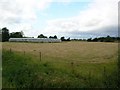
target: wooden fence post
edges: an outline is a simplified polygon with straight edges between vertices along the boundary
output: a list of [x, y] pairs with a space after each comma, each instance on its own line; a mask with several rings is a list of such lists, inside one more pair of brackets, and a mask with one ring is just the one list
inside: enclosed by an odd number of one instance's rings
[[74, 64], [75, 63], [71, 62], [72, 73], [74, 74]]
[[24, 54], [25, 56], [25, 52], [24, 50]]
[[11, 54], [12, 50], [10, 47], [10, 52]]
[[39, 52], [39, 58], [41, 62], [41, 52]]

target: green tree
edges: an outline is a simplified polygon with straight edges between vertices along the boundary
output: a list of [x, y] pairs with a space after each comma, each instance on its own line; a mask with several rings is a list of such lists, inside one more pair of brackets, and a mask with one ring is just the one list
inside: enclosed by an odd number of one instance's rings
[[53, 38], [51, 35], [49, 38]]
[[55, 36], [50, 36], [49, 38], [57, 39], [57, 38], [56, 34]]
[[106, 43], [107, 42], [113, 42], [112, 36], [111, 38], [109, 35], [105, 38]]
[[11, 33], [10, 34], [10, 38], [23, 38], [23, 32], [13, 32]]
[[87, 39], [88, 42], [91, 42], [92, 40], [92, 38]]
[[47, 38], [47, 36], [45, 36], [42, 34], [41, 34], [37, 36], [39, 37], [37, 38]]
[[98, 38], [95, 38], [91, 41], [97, 42], [98, 40]]
[[9, 30], [5, 27], [3, 28], [2, 29], [2, 42], [8, 41], [9, 39]]
[[70, 36], [69, 38], [65, 41], [70, 41]]
[[61, 37], [61, 41], [66, 41], [65, 38], [66, 37]]
[[57, 39], [57, 36], [55, 34], [54, 39]]

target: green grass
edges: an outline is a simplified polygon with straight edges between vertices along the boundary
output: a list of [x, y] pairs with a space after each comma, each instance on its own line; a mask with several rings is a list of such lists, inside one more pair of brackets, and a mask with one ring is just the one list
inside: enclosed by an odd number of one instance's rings
[[15, 52], [3, 51], [3, 57], [2, 55], [3, 60], [2, 64], [3, 63], [2, 67], [3, 65], [2, 69], [3, 67], [3, 88], [7, 88], [22, 87], [26, 87], [30, 86], [29, 83], [30, 85], [33, 78], [34, 80], [34, 71], [32, 67], [34, 65], [31, 65], [31, 62], [29, 64], [29, 61], [31, 61], [30, 59], [31, 58], [21, 56], [18, 54], [13, 53]]
[[[98, 87], [117, 87], [117, 67], [116, 62], [104, 63], [78, 63], [80, 64], [75, 63], [71, 64], [71, 62], [67, 63], [61, 62], [58, 63], [52, 62], [45, 60], [39, 61], [39, 59], [33, 57], [32, 55], [20, 53], [14, 51], [10, 52], [9, 50], [4, 50], [3, 53], [2, 57], [3, 59], [3, 82], [3, 88], [79, 88]], [[106, 67], [105, 71], [105, 75], [104, 72], [104, 67]]]
[[[93, 88], [102, 87], [117, 87], [118, 78], [117, 71], [117, 60], [118, 44], [116, 43], [106, 43], [96, 42], [98, 43], [92, 42], [72, 42], [52, 43], [22, 43], [16, 42], [18, 43], [12, 42], [6, 42], [1, 44], [3, 44], [3, 59], [2, 63], [3, 67], [3, 88], [55, 88], [82, 88], [95, 87]], [[40, 53], [41, 51], [42, 55], [41, 62], [40, 60], [39, 51]], [[24, 56], [24, 52], [25, 50], [25, 54]], [[11, 48], [11, 53], [10, 51]]]

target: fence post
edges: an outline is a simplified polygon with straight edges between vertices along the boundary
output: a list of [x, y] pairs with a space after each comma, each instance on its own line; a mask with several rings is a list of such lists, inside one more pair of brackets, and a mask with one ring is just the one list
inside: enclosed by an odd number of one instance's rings
[[10, 49], [10, 54], [12, 51], [10, 47]]
[[24, 50], [24, 54], [25, 56], [25, 52]]
[[74, 64], [75, 63], [71, 62], [72, 73], [74, 74]]
[[39, 52], [39, 58], [41, 62], [41, 52]]

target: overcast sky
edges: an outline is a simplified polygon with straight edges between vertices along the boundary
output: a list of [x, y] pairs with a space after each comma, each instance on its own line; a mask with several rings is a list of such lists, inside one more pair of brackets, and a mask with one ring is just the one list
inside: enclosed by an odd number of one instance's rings
[[60, 38], [62, 36], [74, 38], [86, 38], [104, 36], [110, 35], [113, 36], [117, 36], [118, 32], [118, 1], [120, 0], [0, 0], [0, 28], [6, 27], [11, 31], [9, 32], [23, 31], [26, 37], [27, 36], [36, 37], [40, 34], [43, 34], [47, 36], [57, 35]]

